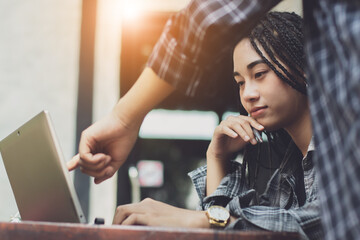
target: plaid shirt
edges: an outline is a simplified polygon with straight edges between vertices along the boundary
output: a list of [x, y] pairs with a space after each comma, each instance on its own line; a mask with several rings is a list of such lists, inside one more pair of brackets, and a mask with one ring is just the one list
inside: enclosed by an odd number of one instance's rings
[[326, 234], [326, 239], [330, 240], [337, 239], [360, 239], [360, 233], [360, 39], [360, 1], [309, 0], [304, 2], [304, 9], [313, 9], [305, 12], [306, 36], [308, 40], [306, 44], [306, 50], [308, 62], [308, 73], [310, 106], [314, 129], [315, 145], [317, 150], [315, 158], [318, 172], [320, 176], [319, 183], [319, 193], [322, 209], [322, 217]]
[[261, 198], [264, 199], [259, 205], [252, 205], [251, 201], [255, 194], [255, 190], [248, 188], [246, 184], [242, 184], [244, 176], [241, 173], [241, 164], [236, 161], [232, 162], [231, 172], [223, 178], [220, 184], [213, 194], [206, 196], [206, 166], [201, 167], [189, 173], [200, 199], [199, 210], [205, 210], [214, 204], [225, 206], [229, 209], [231, 215], [237, 217], [236, 221], [228, 226], [227, 229], [252, 230], [264, 230], [294, 232], [299, 232], [302, 239], [321, 239], [323, 236], [319, 214], [320, 209], [318, 197], [318, 188], [316, 180], [315, 171], [312, 162], [312, 151], [310, 151], [302, 162], [302, 169], [304, 174], [305, 204], [299, 205], [296, 189], [296, 179], [294, 175], [287, 175], [277, 169], [269, 181], [266, 189]]
[[[319, 192], [322, 209], [321, 213], [327, 239], [357, 239], [360, 233], [360, 125], [360, 2], [356, 0], [303, 0], [306, 35], [305, 49], [308, 63], [307, 73], [309, 84], [308, 92], [310, 100], [311, 113], [313, 121], [315, 144], [317, 151], [314, 159], [319, 177]], [[190, 96], [195, 94], [202, 80], [208, 84], [219, 79], [212, 78], [217, 67], [238, 41], [248, 33], [257, 23], [260, 17], [281, 0], [192, 0], [187, 7], [172, 17], [168, 22], [148, 62], [148, 66], [152, 68], [159, 76]]]

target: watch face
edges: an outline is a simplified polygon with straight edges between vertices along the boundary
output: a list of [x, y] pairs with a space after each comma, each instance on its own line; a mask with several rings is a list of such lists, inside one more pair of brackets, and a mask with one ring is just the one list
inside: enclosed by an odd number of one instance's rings
[[213, 206], [208, 209], [210, 217], [220, 221], [227, 221], [230, 216], [229, 211], [224, 208], [220, 206]]

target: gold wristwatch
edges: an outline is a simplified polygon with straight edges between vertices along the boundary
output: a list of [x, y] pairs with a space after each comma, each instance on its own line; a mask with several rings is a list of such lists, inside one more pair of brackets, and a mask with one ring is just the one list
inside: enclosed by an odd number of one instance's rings
[[210, 226], [212, 228], [224, 228], [227, 224], [229, 220], [230, 216], [229, 211], [225, 208], [221, 206], [214, 205], [207, 209], [206, 214], [209, 220]]

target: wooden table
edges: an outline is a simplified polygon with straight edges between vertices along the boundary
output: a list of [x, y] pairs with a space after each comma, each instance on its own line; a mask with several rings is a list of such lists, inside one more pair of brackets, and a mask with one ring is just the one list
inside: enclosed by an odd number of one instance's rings
[[299, 240], [298, 233], [272, 232], [252, 232], [230, 231], [206, 229], [196, 229], [174, 228], [156, 227], [134, 226], [115, 226], [83, 224], [54, 223], [40, 222], [26, 222], [16, 223], [0, 222], [0, 240], [65, 240], [79, 239], [90, 240], [134, 240], [138, 239], [145, 240], [164, 240], [168, 239], [195, 240], [216, 240], [220, 239], [229, 240], [237, 239], [246, 240]]

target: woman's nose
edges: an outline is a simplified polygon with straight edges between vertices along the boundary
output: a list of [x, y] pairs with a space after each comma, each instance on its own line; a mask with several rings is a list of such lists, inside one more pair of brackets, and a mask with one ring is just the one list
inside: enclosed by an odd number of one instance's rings
[[244, 88], [241, 95], [242, 95], [243, 100], [250, 102], [252, 102], [258, 100], [259, 96], [260, 96], [259, 91], [256, 83], [248, 82], [244, 87]]

